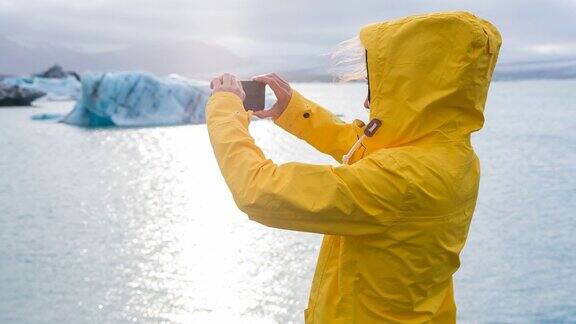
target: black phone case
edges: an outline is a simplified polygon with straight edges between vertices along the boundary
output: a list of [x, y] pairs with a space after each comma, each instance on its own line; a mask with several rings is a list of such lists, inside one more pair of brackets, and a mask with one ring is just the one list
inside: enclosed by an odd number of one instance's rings
[[265, 84], [260, 82], [254, 81], [241, 81], [242, 86], [246, 95], [245, 99], [243, 103], [246, 110], [250, 110], [254, 111], [263, 110], [265, 105]]

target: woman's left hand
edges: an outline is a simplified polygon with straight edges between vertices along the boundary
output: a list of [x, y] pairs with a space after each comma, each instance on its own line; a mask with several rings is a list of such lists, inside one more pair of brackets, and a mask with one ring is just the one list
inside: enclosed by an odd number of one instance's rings
[[234, 77], [236, 76], [226, 73], [219, 77], [215, 78], [211, 81], [210, 87], [212, 90], [212, 94], [219, 92], [230, 92], [236, 94], [243, 102], [245, 98], [245, 93], [240, 82]]

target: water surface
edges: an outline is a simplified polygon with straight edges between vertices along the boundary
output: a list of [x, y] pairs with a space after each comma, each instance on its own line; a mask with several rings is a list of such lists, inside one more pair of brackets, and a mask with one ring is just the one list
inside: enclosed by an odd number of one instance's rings
[[[204, 125], [118, 129], [84, 129], [47, 121], [31, 120], [34, 114], [68, 112], [72, 103], [41, 103], [37, 109], [0, 109], [0, 323], [206, 323], [301, 323], [321, 236], [266, 228], [250, 221], [235, 206], [216, 165]], [[482, 180], [478, 206], [456, 278], [456, 296], [461, 323], [508, 322], [576, 322], [576, 257], [574, 251], [576, 243], [576, 82], [569, 81], [494, 82], [488, 102], [485, 127], [473, 140], [482, 164]], [[265, 120], [251, 123], [252, 133], [267, 155], [278, 163], [293, 161], [324, 163], [334, 162]], [[297, 84], [295, 88], [350, 120], [367, 117], [362, 105], [365, 94], [365, 85]]]

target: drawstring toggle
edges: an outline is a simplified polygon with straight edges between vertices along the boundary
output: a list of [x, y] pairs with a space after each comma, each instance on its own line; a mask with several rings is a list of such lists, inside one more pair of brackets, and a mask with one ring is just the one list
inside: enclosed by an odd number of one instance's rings
[[380, 120], [376, 119], [372, 119], [365, 128], [364, 130], [364, 134], [358, 138], [358, 139], [351, 148], [347, 154], [343, 156], [342, 161], [343, 164], [348, 164], [350, 159], [352, 156], [357, 150], [359, 148], [366, 137], [372, 137], [380, 127], [382, 123], [381, 122]]

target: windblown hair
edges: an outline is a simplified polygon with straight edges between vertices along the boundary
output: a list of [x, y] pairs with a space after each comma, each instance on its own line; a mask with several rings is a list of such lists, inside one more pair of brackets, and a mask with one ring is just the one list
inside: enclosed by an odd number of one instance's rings
[[364, 80], [367, 78], [367, 74], [365, 54], [365, 49], [360, 40], [359, 37], [354, 37], [338, 44], [335, 49], [330, 55], [331, 63], [330, 71], [336, 81], [341, 82], [345, 82], [357, 80]]

